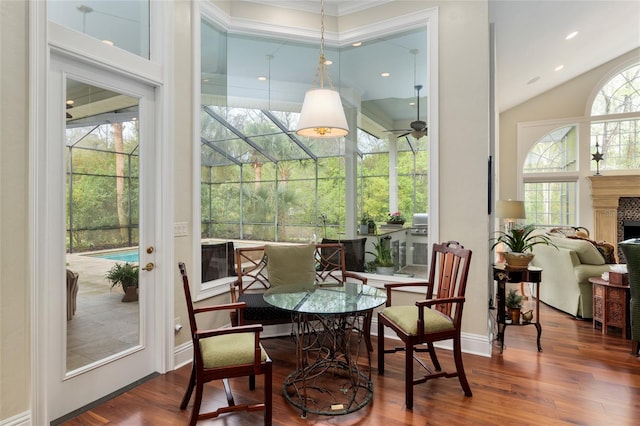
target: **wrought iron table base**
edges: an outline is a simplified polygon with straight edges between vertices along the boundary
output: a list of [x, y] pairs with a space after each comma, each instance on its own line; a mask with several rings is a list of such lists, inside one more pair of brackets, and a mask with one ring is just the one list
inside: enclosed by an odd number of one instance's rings
[[373, 397], [373, 387], [370, 376], [370, 355], [366, 348], [368, 370], [367, 374], [360, 370], [358, 363], [363, 334], [361, 326], [365, 313], [347, 314], [293, 314], [294, 339], [296, 339], [297, 361], [297, 370], [286, 377], [283, 386], [284, 397], [293, 405], [301, 409], [303, 419], [309, 413], [324, 415], [341, 415], [356, 411], [368, 404]]

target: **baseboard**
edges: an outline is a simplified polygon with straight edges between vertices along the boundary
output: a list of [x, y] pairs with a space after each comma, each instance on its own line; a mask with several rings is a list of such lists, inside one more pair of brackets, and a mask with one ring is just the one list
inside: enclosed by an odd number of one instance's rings
[[31, 415], [31, 411], [25, 411], [9, 418], [0, 420], [0, 426], [32, 426]]

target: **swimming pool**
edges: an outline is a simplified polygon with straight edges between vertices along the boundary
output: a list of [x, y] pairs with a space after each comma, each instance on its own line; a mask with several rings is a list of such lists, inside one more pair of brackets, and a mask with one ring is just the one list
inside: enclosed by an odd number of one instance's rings
[[127, 262], [132, 263], [139, 263], [139, 254], [137, 249], [129, 249], [127, 250], [101, 253], [89, 255], [89, 256], [112, 260]]

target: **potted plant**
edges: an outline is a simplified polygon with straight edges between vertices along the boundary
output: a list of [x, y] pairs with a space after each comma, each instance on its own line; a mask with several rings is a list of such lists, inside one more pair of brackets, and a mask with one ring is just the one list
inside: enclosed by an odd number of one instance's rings
[[120, 285], [125, 293], [122, 302], [130, 302], [138, 300], [138, 296], [137, 292], [138, 288], [138, 266], [127, 262], [125, 264], [117, 263], [109, 270], [105, 276], [112, 284], [112, 288], [116, 286]]
[[556, 247], [547, 236], [540, 234], [532, 234], [536, 226], [532, 224], [528, 224], [520, 227], [516, 227], [506, 232], [498, 231], [498, 237], [492, 239], [493, 242], [492, 249], [501, 244], [505, 245], [511, 251], [503, 253], [507, 266], [513, 269], [526, 269], [534, 256], [532, 249], [535, 245], [540, 244], [550, 245]]
[[505, 302], [507, 309], [509, 317], [514, 324], [518, 324], [519, 322], [522, 305], [523, 296], [517, 293], [516, 289], [510, 289], [506, 297]]
[[[373, 233], [375, 233], [375, 224], [376, 224], [368, 213], [364, 213], [360, 219], [360, 235], [365, 235]], [[373, 224], [373, 228], [372, 229], [371, 224]]]
[[373, 244], [375, 252], [366, 252], [375, 256], [373, 263], [375, 267], [378, 274], [393, 275], [394, 271], [395, 263], [391, 249], [387, 241], [380, 238], [378, 238], [378, 242]]
[[403, 225], [406, 221], [405, 217], [401, 214], [402, 213], [398, 211], [393, 213], [388, 213], [387, 224], [392, 224]]

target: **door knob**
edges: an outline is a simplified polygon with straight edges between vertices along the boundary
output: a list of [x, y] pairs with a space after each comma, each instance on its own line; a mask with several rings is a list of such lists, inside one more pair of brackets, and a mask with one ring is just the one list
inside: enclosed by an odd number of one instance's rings
[[153, 270], [155, 266], [154, 263], [150, 262], [148, 263], [147, 263], [145, 267], [141, 268], [142, 269], [146, 271], [151, 271]]

